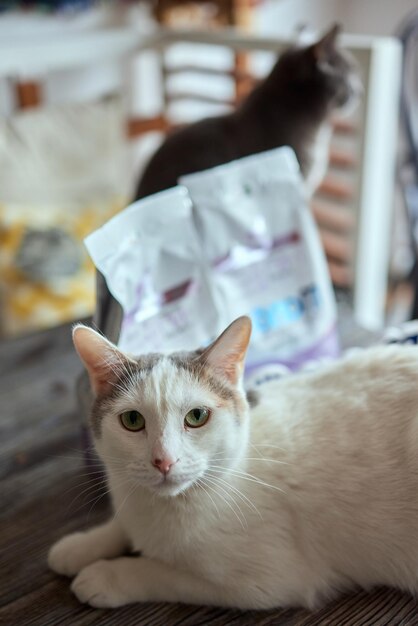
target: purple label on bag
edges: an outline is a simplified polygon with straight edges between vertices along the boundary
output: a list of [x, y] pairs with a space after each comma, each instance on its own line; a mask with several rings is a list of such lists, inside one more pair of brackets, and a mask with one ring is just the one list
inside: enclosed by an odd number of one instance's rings
[[263, 359], [255, 361], [248, 360], [244, 374], [247, 376], [252, 375], [259, 368], [274, 364], [283, 365], [291, 371], [298, 371], [302, 366], [311, 361], [326, 359], [337, 359], [340, 355], [340, 348], [338, 334], [335, 324], [325, 336], [321, 337], [314, 345], [303, 351], [297, 353], [291, 357], [285, 359], [277, 358], [272, 354]]

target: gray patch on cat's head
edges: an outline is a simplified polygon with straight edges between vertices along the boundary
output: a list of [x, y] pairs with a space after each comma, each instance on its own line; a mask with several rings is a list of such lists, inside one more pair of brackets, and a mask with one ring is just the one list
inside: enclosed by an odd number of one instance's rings
[[126, 359], [125, 365], [122, 360], [115, 363], [113, 371], [114, 380], [109, 392], [104, 395], [95, 397], [90, 415], [90, 424], [95, 437], [100, 437], [101, 431], [101, 423], [104, 415], [114, 399], [121, 395], [124, 389], [129, 390], [133, 385], [135, 380], [139, 381], [150, 374], [153, 369], [164, 356], [158, 353], [152, 353], [133, 359]]
[[247, 399], [240, 390], [235, 387], [222, 378], [212, 368], [207, 365], [203, 356], [206, 350], [200, 349], [193, 352], [180, 352], [170, 355], [170, 359], [177, 368], [190, 372], [201, 384], [205, 385], [225, 403], [229, 404], [234, 411], [237, 425], [241, 424], [241, 414], [248, 409]]
[[111, 399], [115, 397], [116, 394], [112, 394], [107, 396], [99, 396], [95, 398], [92, 407], [90, 414], [90, 426], [92, 431], [95, 438], [100, 438], [101, 434], [101, 423], [106, 412], [111, 406]]
[[135, 359], [136, 362], [135, 369], [139, 376], [144, 376], [150, 373], [155, 366], [163, 359], [163, 355], [159, 353], [151, 353], [144, 355]]
[[221, 398], [226, 401], [233, 400], [235, 394], [233, 388], [229, 387], [226, 383], [214, 375], [214, 374], [205, 364], [200, 358], [201, 354], [205, 351], [198, 350], [193, 352], [180, 352], [171, 354], [169, 358], [178, 369], [182, 369], [191, 373], [196, 379], [205, 384], [215, 393]]

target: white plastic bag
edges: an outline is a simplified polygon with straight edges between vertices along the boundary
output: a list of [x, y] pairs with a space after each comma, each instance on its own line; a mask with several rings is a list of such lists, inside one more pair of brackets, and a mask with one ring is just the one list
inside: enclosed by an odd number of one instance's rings
[[294, 152], [289, 148], [282, 148], [255, 155], [203, 172], [184, 177], [179, 181], [188, 188], [194, 206], [195, 218], [205, 257], [212, 267], [211, 284], [218, 314], [218, 324], [221, 329], [241, 314], [249, 314], [253, 322], [253, 331], [247, 364], [247, 373], [270, 364], [280, 363], [297, 370], [304, 361], [326, 357], [338, 356], [335, 300], [320, 239], [305, 197], [304, 186]]
[[135, 354], [157, 351], [166, 352], [207, 346], [236, 316], [247, 314], [253, 319], [253, 333], [247, 363], [249, 379], [269, 377], [271, 369], [298, 369], [304, 362], [338, 355], [335, 303], [327, 267], [318, 234], [304, 196], [303, 185], [295, 155], [290, 149], [284, 148], [250, 157], [201, 173], [185, 177], [182, 186], [139, 201], [114, 218], [85, 241], [96, 265], [105, 277], [109, 290], [122, 306], [124, 313], [119, 345], [123, 350]]
[[216, 312], [209, 292], [199, 243], [192, 220], [190, 199], [185, 188], [178, 187], [136, 202], [87, 238], [86, 245], [97, 267], [105, 277], [109, 290], [122, 306], [124, 313], [119, 343], [121, 349], [134, 354], [153, 352], [167, 352], [192, 348], [207, 344], [216, 331]]

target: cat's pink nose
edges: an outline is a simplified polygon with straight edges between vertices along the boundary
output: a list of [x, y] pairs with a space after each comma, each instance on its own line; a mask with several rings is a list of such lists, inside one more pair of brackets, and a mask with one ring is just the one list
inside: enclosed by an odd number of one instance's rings
[[157, 468], [160, 472], [167, 475], [171, 468], [177, 461], [174, 460], [169, 457], [166, 457], [161, 459], [159, 458], [154, 458], [152, 461], [153, 466]]

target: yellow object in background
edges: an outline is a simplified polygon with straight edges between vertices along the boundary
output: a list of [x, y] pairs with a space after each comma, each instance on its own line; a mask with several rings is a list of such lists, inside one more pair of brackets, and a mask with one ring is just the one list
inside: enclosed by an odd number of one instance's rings
[[99, 227], [128, 203], [130, 184], [129, 156], [126, 135], [126, 112], [120, 98], [116, 96], [92, 103], [76, 103], [17, 112], [10, 118], [0, 120], [0, 337], [8, 336], [49, 327], [92, 314], [95, 304], [95, 271], [83, 243], [84, 238]]
[[95, 304], [95, 269], [84, 247], [83, 239], [125, 206], [127, 198], [115, 198], [99, 206], [56, 206], [40, 207], [24, 205], [0, 204], [0, 335], [7, 336], [49, 327], [92, 314]]

